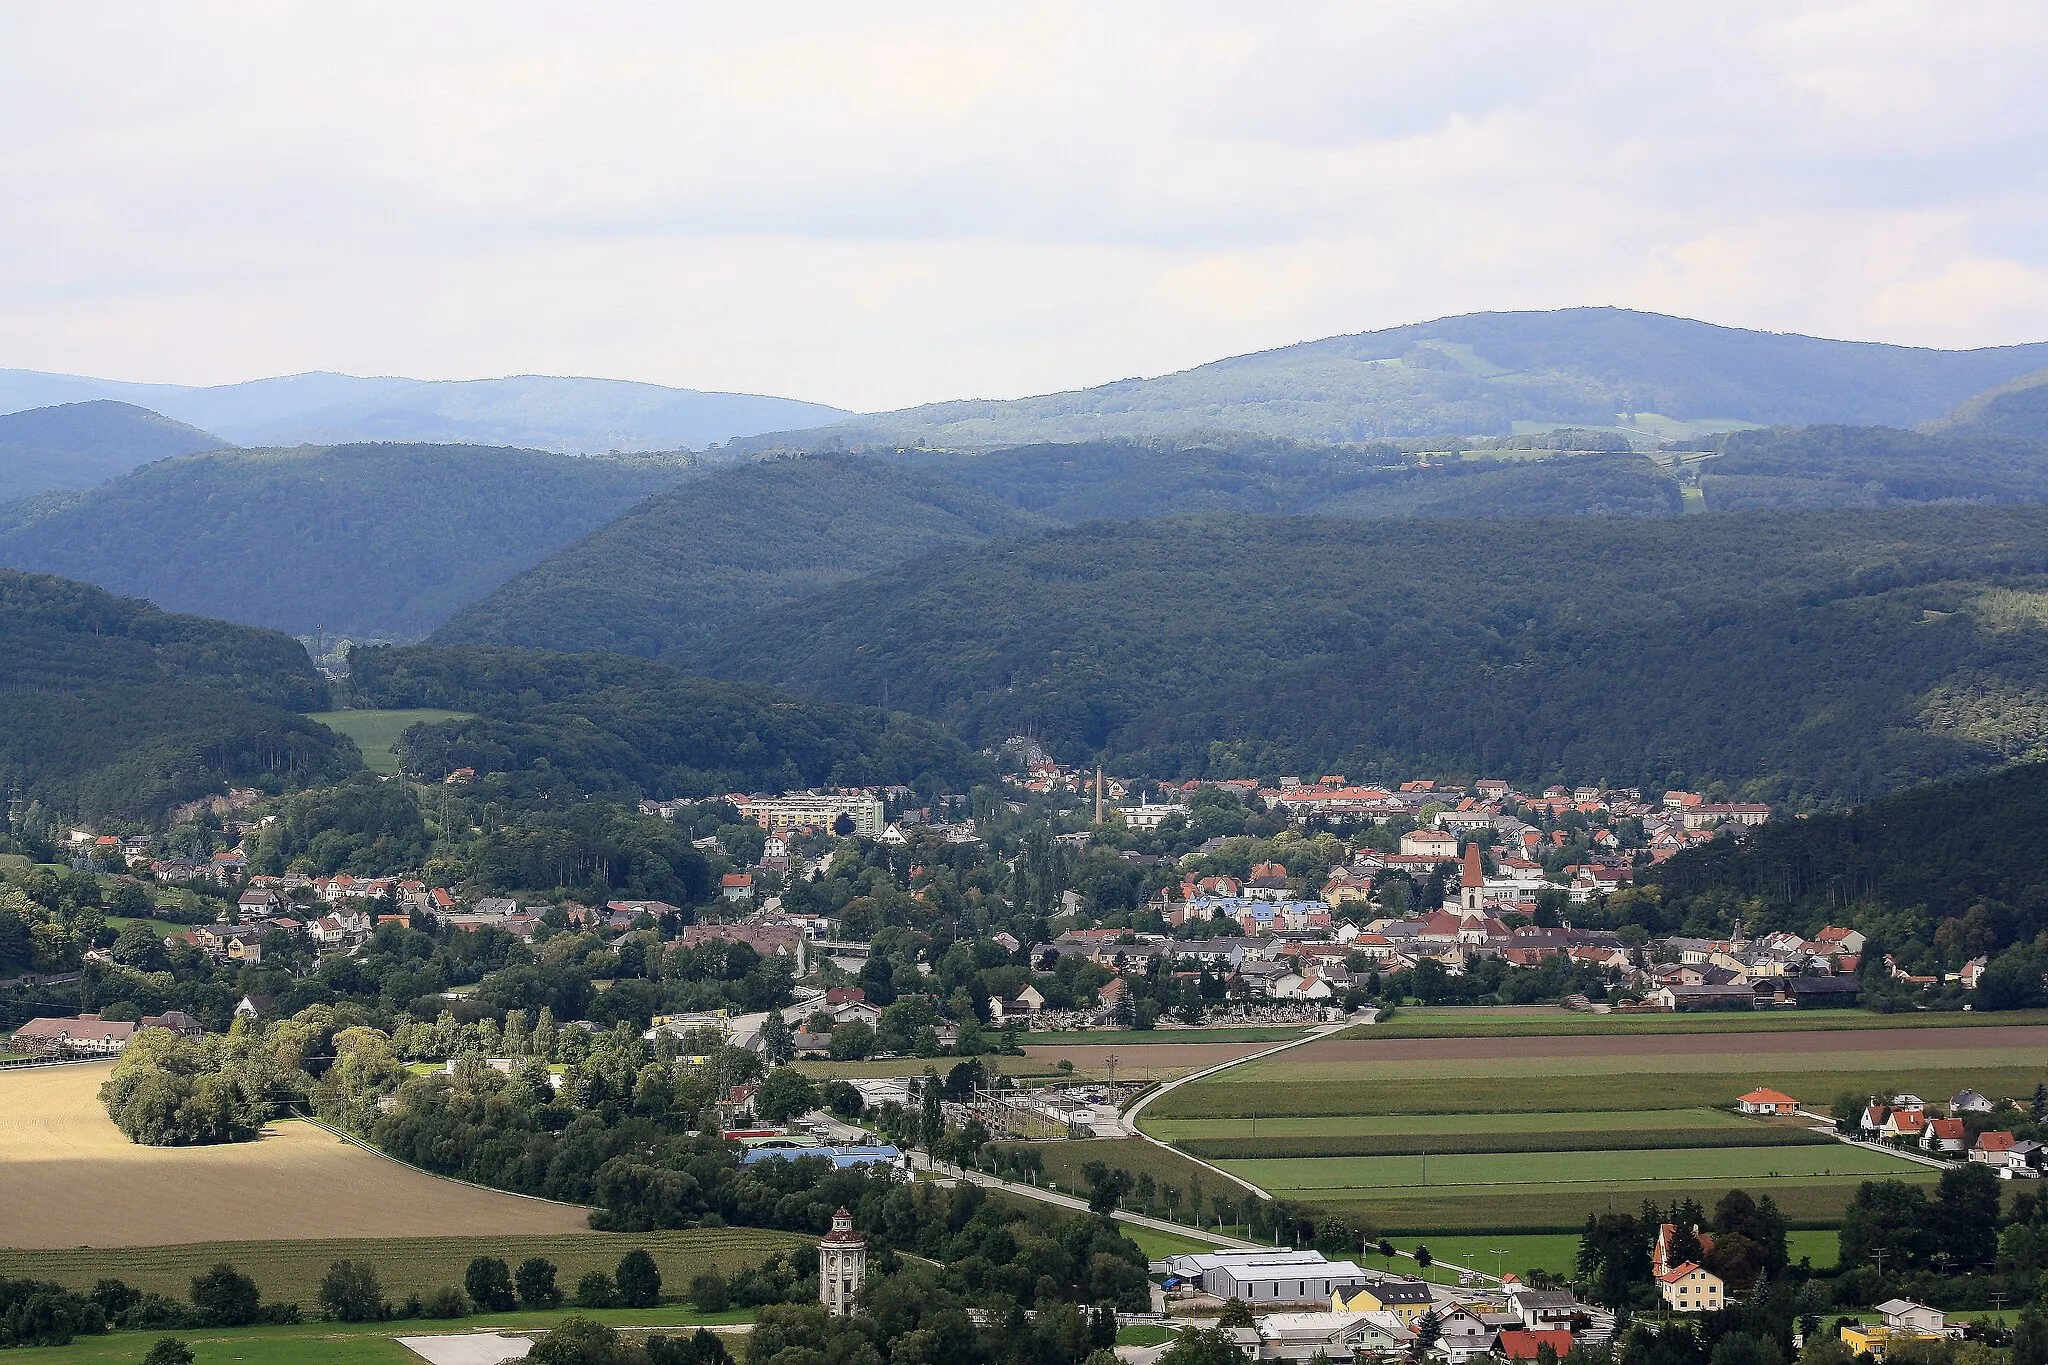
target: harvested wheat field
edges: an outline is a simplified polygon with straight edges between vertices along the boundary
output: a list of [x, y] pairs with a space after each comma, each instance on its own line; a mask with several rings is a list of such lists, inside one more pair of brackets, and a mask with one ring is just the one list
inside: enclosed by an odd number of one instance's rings
[[585, 1209], [447, 1182], [375, 1155], [302, 1121], [273, 1124], [255, 1143], [189, 1148], [155, 1148], [133, 1145], [108, 1119], [96, 1096], [112, 1062], [0, 1071], [0, 1248], [147, 1246], [196, 1242], [341, 1238], [558, 1234], [588, 1231]]

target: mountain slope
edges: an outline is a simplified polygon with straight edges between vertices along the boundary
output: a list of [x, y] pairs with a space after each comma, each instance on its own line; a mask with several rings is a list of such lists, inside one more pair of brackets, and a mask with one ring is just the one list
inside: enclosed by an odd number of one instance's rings
[[156, 459], [221, 448], [229, 443], [214, 435], [125, 402], [92, 400], [0, 415], [0, 504], [49, 491], [88, 488]]
[[770, 462], [717, 471], [647, 501], [461, 612], [434, 633], [433, 644], [491, 644], [561, 650], [608, 650], [651, 657], [670, 657], [694, 648], [709, 628], [757, 612], [770, 611], [825, 586], [941, 546], [1029, 530], [1042, 523], [980, 492], [868, 460], [826, 457]]
[[412, 639], [560, 547], [685, 476], [679, 468], [469, 446], [356, 445], [209, 453], [162, 461], [0, 529], [0, 564], [79, 578], [177, 609], [310, 635], [316, 626], [355, 638]]
[[1216, 517], [1089, 525], [1041, 537], [936, 552], [715, 633], [697, 653], [696, 667], [840, 701], [881, 701], [952, 723], [971, 745], [1030, 731], [1072, 759], [1104, 754], [1123, 767], [1164, 775], [1324, 771], [1387, 776], [1420, 768], [1537, 780], [1559, 776], [1674, 785], [1720, 780], [1775, 798], [1849, 799], [2013, 756], [2048, 701], [2048, 636], [2031, 615], [2048, 563], [2048, 507], [1641, 519], [1485, 521]]
[[1925, 429], [1939, 435], [1952, 435], [2000, 437], [2048, 443], [2048, 368], [2019, 377], [1960, 403], [1945, 419], [1928, 424]]
[[933, 723], [897, 713], [810, 700], [756, 685], [694, 679], [663, 663], [608, 654], [561, 654], [529, 650], [415, 647], [358, 649], [352, 657], [351, 687], [358, 699], [379, 707], [439, 707], [475, 712], [471, 718], [409, 729], [400, 746], [406, 770], [433, 781], [461, 767], [475, 770], [482, 797], [527, 806], [572, 804], [593, 793], [638, 797], [703, 797], [732, 791], [935, 782], [956, 790], [992, 776], [992, 766]]
[[0, 411], [110, 397], [144, 405], [248, 445], [335, 444], [364, 441], [441, 442], [519, 446], [568, 453], [641, 452], [695, 448], [771, 429], [813, 425], [845, 416], [843, 410], [792, 399], [685, 389], [614, 380], [543, 376], [461, 381], [424, 381], [314, 373], [206, 388], [132, 383], [18, 370], [0, 370]]
[[65, 816], [151, 818], [173, 803], [244, 782], [278, 786], [337, 778], [361, 765], [354, 745], [294, 712], [326, 706], [327, 688], [299, 643], [281, 634], [163, 612], [149, 604], [62, 579], [0, 571], [0, 787]]
[[1611, 307], [1546, 312], [1481, 313], [1306, 343], [1217, 361], [1180, 373], [1010, 401], [957, 401], [849, 419], [814, 432], [754, 438], [747, 446], [840, 439], [848, 443], [978, 445], [1168, 435], [1227, 429], [1324, 443], [1443, 433], [1506, 434], [1516, 423], [1663, 427], [1645, 413], [1685, 422], [1759, 425], [1841, 423], [1906, 426], [1938, 416], [1968, 396], [2048, 363], [2048, 343], [1957, 352], [1764, 333]]

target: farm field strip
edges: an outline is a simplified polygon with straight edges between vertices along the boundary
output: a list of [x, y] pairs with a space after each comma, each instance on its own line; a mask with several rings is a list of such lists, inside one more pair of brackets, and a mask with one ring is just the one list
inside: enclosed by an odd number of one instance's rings
[[571, 1290], [582, 1274], [592, 1270], [611, 1271], [626, 1252], [640, 1247], [653, 1256], [671, 1293], [681, 1293], [694, 1275], [712, 1268], [726, 1274], [811, 1244], [798, 1234], [759, 1229], [695, 1229], [637, 1234], [596, 1233], [558, 1236], [370, 1238], [270, 1241], [236, 1241], [136, 1247], [0, 1250], [0, 1276], [45, 1278], [82, 1291], [102, 1277], [118, 1278], [141, 1290], [184, 1298], [194, 1277], [224, 1260], [256, 1280], [266, 1300], [316, 1305], [320, 1279], [336, 1259], [371, 1263], [388, 1295], [426, 1294], [445, 1286], [460, 1286], [471, 1258], [494, 1255], [512, 1265], [529, 1256], [544, 1256], [558, 1266], [558, 1281]]
[[[1487, 1234], [1455, 1233], [1395, 1239], [1398, 1250], [1414, 1251], [1416, 1242], [1426, 1246], [1434, 1258], [1493, 1275], [1503, 1270], [1525, 1277], [1534, 1268], [1565, 1277], [1574, 1271], [1580, 1238], [1572, 1234]], [[1793, 1264], [1806, 1257], [1817, 1270], [1833, 1266], [1839, 1258], [1839, 1232], [1825, 1229], [1797, 1229], [1788, 1233], [1788, 1249]], [[1391, 1267], [1397, 1273], [1403, 1264], [1412, 1268], [1414, 1262], [1398, 1257], [1390, 1261], [1374, 1255], [1360, 1263], [1376, 1269]]]
[[1503, 1010], [1496, 1007], [1438, 1009], [1404, 1008], [1388, 1023], [1358, 1026], [1335, 1037], [1347, 1040], [1459, 1037], [1694, 1035], [2004, 1027], [2048, 1024], [2048, 1011], [2032, 1010], [1991, 1013], [1935, 1012], [1881, 1015], [1860, 1011], [1813, 1010], [1782, 1013], [1588, 1015], [1558, 1010]]
[[[1741, 1188], [1757, 1199], [1768, 1193], [1788, 1219], [1817, 1224], [1838, 1222], [1861, 1178], [1719, 1181], [1626, 1181], [1604, 1185], [1577, 1183], [1349, 1190], [1327, 1189], [1305, 1193], [1317, 1207], [1343, 1213], [1390, 1232], [1398, 1244], [1450, 1230], [1577, 1233], [1588, 1214], [1635, 1213], [1646, 1198], [1665, 1205], [1690, 1196], [1710, 1209], [1726, 1189]], [[1931, 1187], [1939, 1173], [1924, 1169], [1921, 1174], [1898, 1177], [1907, 1183]]]
[[1833, 1137], [1802, 1126], [1752, 1123], [1745, 1128], [1616, 1128], [1548, 1131], [1438, 1134], [1216, 1138], [1180, 1138], [1174, 1145], [1203, 1160], [1278, 1158], [1323, 1158], [1450, 1154], [1571, 1153], [1838, 1146]]
[[1018, 1040], [1023, 1045], [1075, 1046], [1132, 1046], [1183, 1045], [1201, 1043], [1279, 1042], [1300, 1036], [1308, 1030], [1306, 1025], [1285, 1025], [1263, 1026], [1252, 1025], [1240, 1027], [1138, 1030], [1084, 1030], [1023, 1033]]
[[1889, 1176], [1925, 1169], [1900, 1157], [1832, 1142], [1824, 1146], [1765, 1149], [1724, 1148], [1602, 1152], [1595, 1161], [1572, 1152], [1227, 1160], [1216, 1163], [1224, 1169], [1269, 1189], [1306, 1192], [1315, 1190], [1392, 1189], [1440, 1186], [1612, 1183], [1633, 1181], [1704, 1180], [1732, 1181], [1809, 1176]]
[[[1800, 1096], [1809, 1104], [1827, 1104], [1840, 1093], [1908, 1092], [1941, 1097], [1969, 1087], [1991, 1096], [2030, 1096], [2036, 1084], [2048, 1075], [2048, 1059], [2017, 1066], [1916, 1068], [1897, 1066], [1845, 1069], [1838, 1058], [1830, 1058], [1833, 1069], [1796, 1073], [1777, 1065], [1779, 1058], [1758, 1059], [1744, 1072], [1682, 1071], [1586, 1074], [1550, 1073], [1536, 1085], [1527, 1075], [1387, 1077], [1362, 1067], [1333, 1069], [1338, 1075], [1281, 1075], [1245, 1080], [1234, 1071], [1169, 1092], [1146, 1111], [1146, 1121], [1260, 1116], [1262, 1133], [1269, 1116], [1433, 1115], [1438, 1114], [1506, 1115], [1526, 1113], [1611, 1112], [1628, 1103], [1644, 1111], [1695, 1109], [1703, 1103], [1726, 1104], [1756, 1085], [1770, 1085]], [[1265, 1063], [1240, 1069], [1248, 1074]]]
[[2048, 1070], [2048, 1046], [1967, 1049], [1918, 1049], [1889, 1051], [1879, 1059], [1832, 1049], [1762, 1054], [1737, 1050], [1703, 1049], [1695, 1053], [1651, 1058], [1626, 1054], [1424, 1058], [1385, 1060], [1372, 1058], [1328, 1059], [1315, 1055], [1313, 1043], [1299, 1050], [1225, 1072], [1211, 1083], [1224, 1086], [1282, 1079], [1301, 1084], [1322, 1085], [1443, 1077], [1466, 1078], [1630, 1075], [1646, 1069], [1645, 1062], [1666, 1065], [1678, 1060], [1692, 1073], [1719, 1074], [1777, 1073], [1787, 1075], [1882, 1068], [1889, 1071], [1938, 1069], [1964, 1064], [1982, 1068], [2034, 1066]]
[[1528, 1114], [1386, 1115], [1363, 1114], [1283, 1117], [1155, 1118], [1149, 1110], [1141, 1121], [1146, 1132], [1159, 1139], [1289, 1136], [1382, 1136], [1478, 1134], [1514, 1135], [1535, 1132], [1594, 1131], [1628, 1128], [1640, 1130], [1725, 1128], [1736, 1131], [1756, 1126], [1752, 1119], [1711, 1108], [1591, 1111]]

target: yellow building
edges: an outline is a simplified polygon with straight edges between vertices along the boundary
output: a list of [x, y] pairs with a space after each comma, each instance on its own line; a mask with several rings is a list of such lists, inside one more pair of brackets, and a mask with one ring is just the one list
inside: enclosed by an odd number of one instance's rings
[[1865, 1326], [1845, 1323], [1839, 1330], [1840, 1338], [1852, 1351], [1860, 1354], [1866, 1352], [1879, 1359], [1883, 1358], [1886, 1345], [1893, 1335], [1889, 1328], [1881, 1326]]
[[1332, 1309], [1339, 1312], [1387, 1312], [1410, 1328], [1430, 1310], [1432, 1300], [1428, 1285], [1419, 1280], [1389, 1278], [1377, 1281], [1358, 1290], [1347, 1298], [1341, 1289], [1332, 1295]]
[[1720, 1277], [1696, 1264], [1687, 1262], [1657, 1276], [1658, 1286], [1666, 1307], [1677, 1312], [1713, 1312], [1722, 1308], [1724, 1301], [1724, 1283]]

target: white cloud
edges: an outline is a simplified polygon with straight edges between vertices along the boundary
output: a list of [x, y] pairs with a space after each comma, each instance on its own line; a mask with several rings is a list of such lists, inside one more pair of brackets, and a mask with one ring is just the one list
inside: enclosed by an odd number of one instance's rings
[[52, 1], [0, 8], [0, 364], [207, 383], [315, 367], [439, 377], [533, 371], [589, 373], [791, 394], [870, 409], [950, 396], [1018, 394], [1182, 367], [1220, 355], [1472, 309], [1616, 302], [1771, 328], [1952, 346], [2041, 338], [2048, 287], [2048, 108], [2032, 94], [2048, 41], [2048, 12], [2033, 4], [1521, 5], [1502, 3], [1008, 5], [559, 6], [509, 3], [115, 5]]

